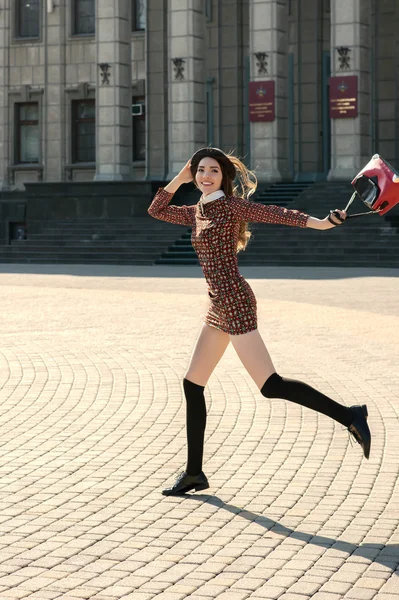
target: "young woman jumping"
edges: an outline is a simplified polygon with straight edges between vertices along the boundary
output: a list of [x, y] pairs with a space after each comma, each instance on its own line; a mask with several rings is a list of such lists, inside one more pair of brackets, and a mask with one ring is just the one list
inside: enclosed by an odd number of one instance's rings
[[[369, 459], [371, 436], [367, 421], [367, 405], [347, 407], [336, 402], [303, 382], [283, 377], [278, 374], [257, 328], [256, 300], [253, 291], [238, 270], [237, 252], [245, 247], [250, 236], [246, 226], [248, 222], [279, 224], [325, 230], [341, 225], [346, 217], [345, 211], [335, 210], [322, 220], [297, 211], [271, 205], [259, 204], [246, 199], [256, 190], [257, 178], [239, 159], [216, 148], [202, 148], [196, 152], [176, 177], [164, 188], [159, 189], [148, 211], [151, 216], [168, 222], [192, 227], [192, 244], [196, 252], [208, 285], [210, 304], [187, 371], [183, 380], [183, 385], [186, 402], [186, 420], [188, 455], [186, 468], [171, 487], [162, 491], [163, 495], [180, 495], [192, 490], [199, 491], [210, 487], [202, 468], [206, 412], [204, 388], [230, 342], [263, 396], [288, 400], [322, 413], [345, 426], [361, 446], [365, 457]], [[180, 185], [194, 180], [202, 194], [199, 202], [192, 206], [176, 206], [168, 204]], [[241, 194], [237, 195], [238, 187], [232, 187], [238, 178]]]

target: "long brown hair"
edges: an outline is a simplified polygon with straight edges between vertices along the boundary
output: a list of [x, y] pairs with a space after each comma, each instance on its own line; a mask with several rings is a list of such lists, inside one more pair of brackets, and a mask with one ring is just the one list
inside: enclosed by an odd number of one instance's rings
[[[218, 149], [210, 148], [205, 148], [200, 152], [195, 154], [192, 161], [191, 166], [194, 182], [199, 163], [202, 158], [208, 156], [217, 160], [221, 168], [222, 174], [222, 189], [227, 197], [235, 195], [245, 198], [249, 198], [255, 191], [257, 187], [257, 179], [255, 173], [247, 168], [245, 164], [238, 158], [231, 153], [227, 154]], [[237, 246], [237, 252], [245, 249], [251, 236], [251, 232], [249, 231], [247, 222], [242, 221], [240, 224], [239, 235]], [[205, 152], [209, 149], [209, 153]]]

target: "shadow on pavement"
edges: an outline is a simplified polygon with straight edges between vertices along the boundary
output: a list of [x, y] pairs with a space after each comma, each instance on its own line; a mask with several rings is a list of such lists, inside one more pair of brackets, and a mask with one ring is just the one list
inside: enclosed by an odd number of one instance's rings
[[255, 523], [266, 530], [274, 533], [283, 537], [288, 537], [306, 542], [309, 544], [332, 549], [348, 554], [350, 556], [358, 556], [366, 558], [372, 563], [378, 563], [383, 565], [388, 568], [393, 572], [396, 570], [399, 564], [399, 544], [364, 543], [359, 545], [319, 535], [315, 535], [304, 532], [291, 529], [265, 516], [246, 510], [225, 502], [217, 496], [209, 496], [205, 494], [181, 496], [188, 500], [207, 503], [229, 512], [252, 523]]

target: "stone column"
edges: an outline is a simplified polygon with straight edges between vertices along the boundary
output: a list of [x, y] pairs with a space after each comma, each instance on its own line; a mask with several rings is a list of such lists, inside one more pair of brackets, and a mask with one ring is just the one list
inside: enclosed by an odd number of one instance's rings
[[[287, 33], [288, 23], [288, 3], [284, 0], [250, 0], [250, 75], [251, 81], [260, 81], [275, 80], [275, 93], [276, 119], [272, 122], [254, 122], [250, 123], [251, 135], [251, 167], [255, 169], [259, 181], [277, 181], [288, 177], [288, 105], [287, 101], [288, 89], [287, 75], [288, 71], [288, 37]], [[267, 73], [260, 72], [255, 55], [259, 52], [264, 52], [268, 55], [267, 60]]]
[[[370, 48], [371, 40], [370, 13], [370, 0], [335, 0], [331, 5], [331, 45], [332, 75], [358, 75], [358, 114], [357, 118], [332, 119], [331, 130], [332, 143], [331, 154], [331, 169], [328, 176], [328, 180], [352, 180], [355, 175], [368, 161], [372, 155], [370, 129]], [[341, 67], [337, 47], [349, 47], [349, 69]]]
[[65, 99], [64, 95], [65, 81], [65, 22], [66, 0], [60, 0], [51, 12], [47, 12], [47, 3], [44, 9], [44, 37], [45, 65], [47, 81], [44, 91], [44, 99], [43, 114], [44, 122], [43, 133], [44, 137], [43, 149], [44, 155], [43, 160], [44, 168], [43, 181], [60, 181], [66, 179], [62, 168], [66, 161], [65, 152]]
[[168, 62], [167, 0], [147, 0], [147, 19], [146, 70], [146, 83], [147, 93], [146, 97], [147, 113], [147, 169], [146, 178], [150, 180], [165, 180], [168, 173], [168, 66]]
[[96, 108], [96, 171], [95, 180], [104, 180], [113, 181], [130, 180], [132, 171], [132, 98], [131, 37], [131, 3], [124, 0], [98, 0], [96, 18], [96, 45], [97, 79]]
[[204, 39], [205, 29], [204, 0], [169, 0], [169, 105], [169, 168], [168, 179], [174, 176], [184, 165], [196, 149], [206, 144], [205, 86], [204, 79]]
[[7, 117], [8, 107], [8, 73], [9, 59], [8, 52], [11, 20], [10, 11], [10, 4], [6, 3], [7, 7], [0, 11], [0, 190], [6, 187], [8, 182], [7, 170], [8, 166], [8, 121]]

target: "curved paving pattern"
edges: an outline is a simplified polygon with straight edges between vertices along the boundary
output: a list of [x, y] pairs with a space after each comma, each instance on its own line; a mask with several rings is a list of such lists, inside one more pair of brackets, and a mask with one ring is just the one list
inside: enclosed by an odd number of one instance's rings
[[181, 380], [206, 307], [205, 286], [197, 269], [75, 268], [58, 273], [56, 266], [41, 274], [10, 266], [0, 279], [2, 312], [0, 358], [0, 599], [184, 600], [244, 600], [248, 599], [319, 600], [399, 600], [398, 388], [399, 384], [398, 311], [399, 279], [387, 271], [363, 272], [310, 270], [256, 269], [244, 269], [258, 297], [261, 329], [279, 372], [303, 379], [347, 404], [368, 402], [373, 437], [371, 461], [363, 461], [358, 444], [351, 444], [346, 431], [322, 416], [292, 404], [262, 398], [230, 347], [206, 388], [208, 419], [205, 459], [211, 490], [183, 498], [165, 498], [159, 493], [185, 463], [184, 407]]

